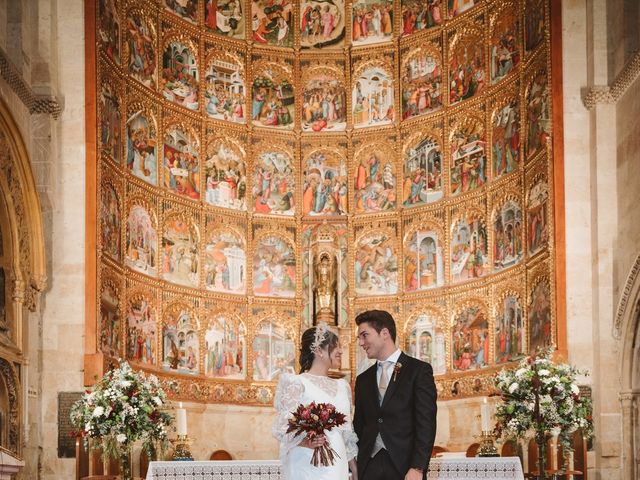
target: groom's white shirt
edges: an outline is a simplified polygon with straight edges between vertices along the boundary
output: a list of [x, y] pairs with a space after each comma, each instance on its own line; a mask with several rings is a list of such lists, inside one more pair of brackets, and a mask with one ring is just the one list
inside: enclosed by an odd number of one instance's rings
[[[391, 379], [392, 372], [401, 354], [401, 350], [396, 348], [396, 351], [389, 356], [385, 361], [390, 363], [385, 364], [385, 366], [377, 368], [377, 383], [379, 386], [382, 368], [386, 368], [387, 379]], [[376, 362], [379, 363], [380, 361]]]

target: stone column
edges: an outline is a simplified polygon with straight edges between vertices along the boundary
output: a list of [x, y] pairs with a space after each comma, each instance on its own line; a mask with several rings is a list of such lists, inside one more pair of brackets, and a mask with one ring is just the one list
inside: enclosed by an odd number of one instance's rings
[[638, 420], [635, 407], [637, 402], [640, 397], [640, 391], [622, 391], [619, 396], [622, 408], [622, 429], [623, 438], [622, 445], [623, 467], [623, 478], [636, 478], [635, 465], [636, 465], [635, 452], [636, 448], [635, 441], [635, 432], [638, 427]]

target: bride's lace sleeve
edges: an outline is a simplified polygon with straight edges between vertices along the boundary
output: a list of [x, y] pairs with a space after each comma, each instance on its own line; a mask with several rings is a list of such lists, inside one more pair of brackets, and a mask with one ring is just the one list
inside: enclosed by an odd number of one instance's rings
[[283, 461], [291, 449], [299, 444], [302, 439], [302, 435], [295, 436], [292, 432], [287, 435], [288, 421], [292, 414], [300, 404], [300, 400], [304, 391], [304, 386], [297, 376], [290, 374], [281, 374], [275, 395], [274, 406], [277, 410], [277, 414], [272, 427], [273, 436], [280, 442], [280, 459]]
[[346, 381], [342, 380], [343, 386], [346, 390], [349, 403], [351, 410], [347, 416], [347, 422], [341, 427], [341, 431], [345, 445], [347, 454], [347, 459], [349, 460], [357, 456], [358, 450], [357, 444], [358, 438], [353, 428], [352, 419], [352, 413], [353, 407], [352, 394], [350, 386]]

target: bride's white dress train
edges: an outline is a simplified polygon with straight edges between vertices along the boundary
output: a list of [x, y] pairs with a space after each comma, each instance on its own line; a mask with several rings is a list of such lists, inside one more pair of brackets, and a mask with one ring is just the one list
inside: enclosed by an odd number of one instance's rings
[[[283, 374], [280, 378], [274, 404], [278, 414], [273, 426], [273, 434], [280, 443], [280, 455], [284, 480], [348, 480], [348, 461], [357, 455], [357, 437], [353, 431], [351, 391], [349, 384], [344, 379], [336, 379], [304, 373], [299, 375]], [[326, 433], [330, 445], [337, 453], [339, 457], [332, 466], [314, 466], [310, 463], [314, 450], [298, 446], [303, 437], [286, 434], [289, 419], [300, 404], [306, 405], [312, 402], [333, 404], [339, 412], [345, 414], [347, 420], [345, 424]]]

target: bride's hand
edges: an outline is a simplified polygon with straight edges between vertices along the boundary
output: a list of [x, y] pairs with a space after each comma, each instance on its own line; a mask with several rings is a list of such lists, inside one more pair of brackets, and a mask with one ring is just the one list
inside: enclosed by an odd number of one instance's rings
[[299, 446], [312, 449], [322, 446], [326, 443], [326, 439], [325, 435], [312, 436], [312, 437], [308, 436], [300, 442]]

